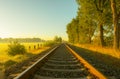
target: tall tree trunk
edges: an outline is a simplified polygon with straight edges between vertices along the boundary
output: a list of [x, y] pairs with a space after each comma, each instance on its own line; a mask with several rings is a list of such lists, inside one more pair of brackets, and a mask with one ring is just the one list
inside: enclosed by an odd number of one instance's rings
[[77, 25], [77, 31], [76, 29], [77, 33], [77, 43], [79, 43], [79, 29]]
[[79, 33], [77, 33], [77, 43], [79, 43]]
[[120, 48], [120, 30], [119, 32], [120, 28], [120, 24], [118, 20], [118, 43]]
[[111, 7], [113, 15], [113, 19], [114, 29], [114, 40], [113, 45], [114, 49], [117, 49], [115, 50], [119, 49], [119, 34], [118, 23], [118, 19], [117, 15], [118, 17], [117, 13], [116, 4], [115, 0], [110, 0], [111, 2]]
[[103, 29], [103, 25], [101, 24], [99, 25], [100, 33], [100, 44], [102, 48], [104, 45], [104, 40]]
[[91, 36], [89, 35], [88, 43], [91, 44], [92, 40], [91, 42]]
[[91, 26], [90, 25], [89, 28], [90, 26], [89, 30], [88, 39], [88, 43], [91, 44], [92, 40], [91, 41], [92, 33], [91, 29], [92, 30]]

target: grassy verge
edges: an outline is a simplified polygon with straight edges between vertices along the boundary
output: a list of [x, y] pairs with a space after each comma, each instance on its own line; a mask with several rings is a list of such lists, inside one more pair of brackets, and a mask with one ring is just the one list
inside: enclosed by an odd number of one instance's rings
[[23, 55], [9, 56], [7, 52], [8, 47], [9, 43], [0, 43], [0, 70], [3, 70], [16, 63], [22, 62], [23, 61], [29, 58], [38, 54], [41, 54], [39, 53], [49, 48], [49, 46], [44, 46], [43, 43], [37, 43], [39, 42], [35, 43], [22, 43], [22, 45], [24, 45], [27, 50], [27, 53]]
[[[30, 61], [34, 61], [36, 58], [40, 58], [39, 57], [47, 52], [47, 49], [48, 49], [57, 45], [59, 43], [57, 43], [53, 41], [49, 41], [45, 42], [41, 42], [27, 43], [20, 43], [20, 44], [25, 46], [25, 48], [27, 51], [28, 52], [22, 55], [18, 55], [12, 56], [8, 55], [8, 45], [11, 43], [0, 43], [0, 79], [6, 79], [8, 78], [4, 78], [9, 76], [9, 74], [12, 78], [10, 78], [7, 79], [14, 79], [13, 78], [14, 77], [10, 74], [15, 74], [15, 73], [23, 71], [25, 69], [24, 66], [24, 65], [29, 66], [27, 65], [31, 65]], [[46, 49], [46, 52], [43, 51], [45, 51]]]
[[120, 51], [116, 51], [112, 49], [114, 48], [106, 47], [102, 47], [94, 45], [84, 44], [85, 45], [79, 44], [74, 45], [76, 46], [87, 49], [91, 50], [95, 52], [99, 52], [106, 55], [109, 55], [116, 58], [120, 58]]
[[[111, 51], [108, 49], [107, 48], [105, 49], [100, 47], [93, 47], [90, 45], [79, 45], [73, 46], [71, 45], [72, 48], [80, 55], [91, 64], [101, 72], [108, 77], [111, 77], [109, 78], [114, 77], [116, 78], [114, 79], [119, 79], [120, 77], [119, 73], [120, 75], [120, 61], [119, 63], [120, 59], [117, 54], [117, 57], [116, 55], [112, 55], [112, 52], [109, 54], [109, 51]], [[101, 50], [102, 52], [98, 51]], [[104, 49], [105, 51], [102, 51]], [[111, 50], [112, 51], [113, 51], [112, 48]], [[119, 52], [114, 52], [117, 53]], [[108, 50], [109, 50], [108, 52], [107, 50]]]

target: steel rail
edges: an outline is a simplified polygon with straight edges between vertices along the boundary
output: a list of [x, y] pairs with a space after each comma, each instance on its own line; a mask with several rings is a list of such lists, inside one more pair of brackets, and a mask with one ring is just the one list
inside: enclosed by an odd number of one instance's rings
[[95, 76], [99, 79], [109, 79], [101, 73], [101, 72], [96, 69], [90, 64], [82, 57], [76, 53], [76, 52], [71, 49], [73, 48], [71, 48], [67, 45], [65, 44], [67, 48], [79, 61], [84, 64], [85, 67], [88, 68], [89, 72]]
[[60, 46], [57, 46], [55, 47], [47, 53], [37, 61], [32, 65], [25, 70], [13, 79], [29, 79], [29, 77], [33, 75], [37, 68], [38, 66], [39, 68], [40, 64], [41, 66], [44, 61], [44, 59], [45, 59], [55, 50]]

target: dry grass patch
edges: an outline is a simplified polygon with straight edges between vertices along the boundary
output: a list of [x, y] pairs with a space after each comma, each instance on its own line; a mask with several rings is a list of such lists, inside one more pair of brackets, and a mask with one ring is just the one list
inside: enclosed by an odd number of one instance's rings
[[[108, 77], [112, 77], [112, 76], [116, 78], [117, 79], [119, 79], [120, 77], [120, 59], [119, 54], [115, 55], [117, 54], [113, 54], [112, 49], [111, 49], [110, 53], [109, 50], [108, 52], [109, 48], [105, 48], [105, 49], [100, 47], [94, 46], [93, 47], [90, 45], [79, 45], [73, 46], [71, 45], [72, 48], [81, 56], [91, 64], [97, 69], [101, 72], [106, 76]], [[118, 53], [120, 52], [116, 52], [114, 53]], [[102, 51], [105, 50], [104, 52]]]
[[87, 49], [91, 50], [95, 52], [97, 52], [108, 55], [112, 56], [116, 58], [120, 58], [120, 51], [116, 51], [112, 48], [108, 47], [102, 47], [94, 45], [87, 44], [81, 45], [83, 44], [76, 44], [76, 46]]
[[[1, 68], [0, 69], [4, 69], [3, 66], [3, 65], [7, 64], [8, 67], [9, 65], [9, 63], [6, 63], [11, 60], [11, 61], [15, 61], [17, 63], [21, 62], [35, 55], [39, 54], [43, 51], [49, 48], [50, 47], [46, 47], [42, 46], [42, 43], [23, 43], [20, 44], [24, 45], [27, 50], [27, 53], [23, 55], [9, 56], [7, 51], [8, 49], [8, 45], [11, 43], [0, 43], [0, 64], [1, 62], [0, 67], [3, 67]], [[32, 49], [29, 49], [29, 45], [31, 48]], [[35, 45], [36, 48], [34, 48]], [[10, 65], [12, 65], [11, 62]], [[38, 45], [38, 44], [39, 44], [39, 48]]]

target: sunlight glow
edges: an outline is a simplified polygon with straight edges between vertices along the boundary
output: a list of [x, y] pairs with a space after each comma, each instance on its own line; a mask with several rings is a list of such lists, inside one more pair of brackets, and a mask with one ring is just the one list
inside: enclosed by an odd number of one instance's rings
[[[11, 36], [11, 32], [10, 34], [9, 30], [6, 29], [2, 27], [1, 29], [0, 27], [0, 38], [6, 38]], [[0, 24], [0, 26], [1, 26], [1, 25]]]
[[7, 0], [1, 0], [0, 3], [0, 38], [31, 38], [35, 37], [47, 40], [50, 40], [54, 38], [55, 35], [60, 36], [64, 39], [67, 39], [66, 28], [67, 23], [70, 22], [71, 19], [76, 16], [77, 6], [76, 2], [73, 0], [68, 0], [70, 1], [65, 0], [65, 1], [60, 0], [51, 2], [52, 1], [46, 0], [36, 0], [38, 1], [30, 0], [18, 0], [20, 1], [12, 0], [13, 1]]

